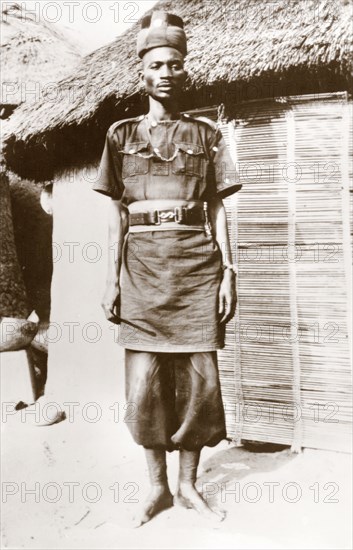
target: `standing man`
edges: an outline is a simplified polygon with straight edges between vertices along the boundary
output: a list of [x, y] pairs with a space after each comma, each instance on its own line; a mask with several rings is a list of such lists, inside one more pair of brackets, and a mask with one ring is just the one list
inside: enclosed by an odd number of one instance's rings
[[[225, 420], [219, 381], [216, 350], [224, 346], [225, 325], [234, 315], [236, 302], [235, 271], [232, 261], [225, 213], [222, 198], [240, 189], [232, 162], [221, 134], [213, 122], [180, 113], [178, 103], [182, 87], [187, 75], [184, 67], [187, 45], [182, 20], [176, 15], [157, 11], [142, 19], [142, 27], [137, 40], [137, 52], [142, 61], [140, 81], [149, 97], [149, 111], [147, 115], [116, 122], [108, 130], [100, 168], [100, 178], [94, 189], [111, 197], [109, 228], [109, 249], [115, 246], [116, 254], [110, 262], [103, 307], [108, 321], [120, 322], [119, 343], [125, 348], [126, 398], [132, 409], [126, 419], [134, 440], [144, 447], [151, 481], [151, 491], [135, 526], [144, 524], [157, 513], [175, 504], [194, 509], [207, 517], [223, 519], [223, 515], [211, 509], [195, 488], [200, 453], [203, 446], [215, 446], [226, 437]], [[180, 462], [178, 486], [173, 500], [167, 481], [166, 451], [179, 450]]]

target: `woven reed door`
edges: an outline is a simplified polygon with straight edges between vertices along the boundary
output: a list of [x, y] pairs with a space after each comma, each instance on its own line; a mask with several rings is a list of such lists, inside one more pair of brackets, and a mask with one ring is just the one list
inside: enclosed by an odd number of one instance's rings
[[342, 93], [328, 96], [306, 97], [251, 102], [237, 106], [237, 125], [229, 124], [222, 128], [237, 163], [243, 188], [241, 192], [225, 201], [231, 233], [233, 249], [239, 264], [237, 317], [228, 327], [227, 347], [219, 353], [222, 386], [229, 435], [238, 442], [242, 439], [288, 444], [297, 451], [301, 446], [348, 451], [350, 447], [351, 419], [350, 313], [351, 265], [349, 216], [349, 111], [351, 107]]

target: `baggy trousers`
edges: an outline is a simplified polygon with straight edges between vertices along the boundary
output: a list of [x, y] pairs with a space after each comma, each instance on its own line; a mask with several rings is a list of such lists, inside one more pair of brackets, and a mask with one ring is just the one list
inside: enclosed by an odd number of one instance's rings
[[217, 352], [168, 353], [136, 351], [125, 349], [126, 396], [127, 404], [125, 420], [136, 443], [150, 449], [163, 449], [171, 452], [176, 449], [199, 450], [204, 446], [214, 446], [226, 437], [225, 417], [220, 388], [217, 361]]

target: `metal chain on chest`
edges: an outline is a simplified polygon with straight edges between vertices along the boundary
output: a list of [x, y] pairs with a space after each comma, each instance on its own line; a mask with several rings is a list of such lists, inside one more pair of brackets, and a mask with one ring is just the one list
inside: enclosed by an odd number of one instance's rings
[[168, 158], [163, 157], [159, 152], [158, 149], [154, 148], [154, 153], [148, 154], [145, 155], [139, 152], [136, 153], [136, 155], [142, 158], [149, 159], [157, 156], [159, 159], [165, 162], [172, 162], [176, 157], [178, 153], [179, 149], [180, 148], [176, 146], [176, 148], [174, 154], [173, 153], [172, 157]]
[[[145, 123], [149, 138], [149, 143], [153, 150], [153, 153], [148, 154], [144, 155], [144, 154], [138, 152], [137, 155], [143, 158], [148, 159], [152, 158], [156, 156], [161, 160], [164, 162], [171, 162], [175, 160], [179, 151], [179, 147], [175, 145], [175, 150], [172, 156], [169, 158], [164, 157], [159, 151], [158, 147], [153, 147], [152, 140], [151, 130], [147, 116], [145, 116]], [[172, 139], [174, 136], [175, 132], [177, 125], [178, 124], [176, 124], [173, 130]]]

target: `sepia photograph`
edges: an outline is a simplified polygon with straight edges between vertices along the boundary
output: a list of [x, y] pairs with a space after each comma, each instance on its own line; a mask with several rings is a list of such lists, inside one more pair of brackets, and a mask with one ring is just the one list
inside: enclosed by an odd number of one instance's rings
[[4, 550], [244, 550], [352, 550], [352, 283], [353, 195], [353, 0], [63, 0], [1, 1], [0, 200], [1, 546]]

